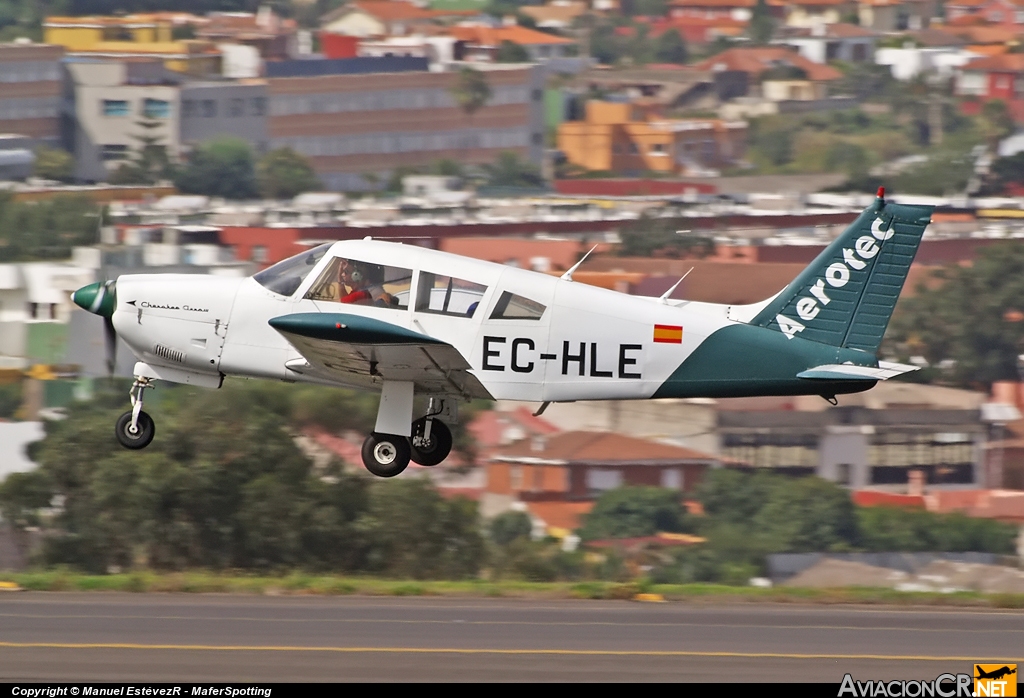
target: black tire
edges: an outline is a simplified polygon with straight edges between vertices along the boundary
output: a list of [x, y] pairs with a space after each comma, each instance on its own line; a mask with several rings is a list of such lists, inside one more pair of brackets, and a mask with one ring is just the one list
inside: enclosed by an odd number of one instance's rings
[[155, 435], [155, 424], [152, 418], [144, 411], [140, 411], [137, 422], [137, 432], [133, 434], [130, 430], [132, 419], [132, 410], [121, 415], [117, 421], [115, 429], [115, 435], [120, 444], [126, 448], [136, 450], [144, 448], [151, 443]]
[[410, 438], [411, 460], [416, 463], [423, 466], [434, 466], [444, 461], [450, 453], [452, 446], [452, 435], [450, 429], [441, 421], [434, 418], [432, 422], [429, 443], [417, 448], [412, 441], [424, 432], [425, 428], [426, 418], [422, 418], [412, 423], [412, 437]]
[[394, 477], [405, 470], [410, 460], [410, 446], [407, 437], [373, 432], [364, 442], [361, 453], [363, 462], [368, 471], [379, 477]]

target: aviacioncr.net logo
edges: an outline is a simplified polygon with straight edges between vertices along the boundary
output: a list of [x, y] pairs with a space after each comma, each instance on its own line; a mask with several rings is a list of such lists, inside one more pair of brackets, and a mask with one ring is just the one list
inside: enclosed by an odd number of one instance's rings
[[969, 674], [957, 674], [943, 673], [931, 681], [913, 680], [880, 681], [876, 680], [856, 681], [848, 672], [843, 678], [838, 697], [849, 696], [856, 698], [875, 698], [884, 696], [890, 698], [973, 698], [973, 677]]

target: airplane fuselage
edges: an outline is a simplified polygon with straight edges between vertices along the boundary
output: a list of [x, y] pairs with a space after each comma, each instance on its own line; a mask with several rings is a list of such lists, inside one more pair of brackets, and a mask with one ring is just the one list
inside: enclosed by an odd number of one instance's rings
[[[451, 344], [468, 361], [472, 372], [493, 399], [556, 401], [666, 397], [724, 397], [773, 394], [839, 394], [869, 389], [876, 381], [810, 381], [796, 377], [799, 372], [825, 364], [878, 365], [873, 355], [861, 350], [835, 347], [746, 323], [765, 305], [728, 306], [632, 296], [530, 271], [401, 244], [366, 240], [337, 242], [303, 273], [296, 289], [282, 292], [256, 277], [243, 279], [193, 275], [124, 275], [117, 280], [117, 304], [112, 319], [115, 329], [141, 360], [171, 380], [216, 386], [223, 375], [324, 383], [363, 388], [379, 387], [382, 381], [369, 370], [330, 376], [296, 369], [304, 357], [269, 323], [271, 319], [303, 313], [337, 314], [370, 318]], [[333, 278], [330, 265], [339, 257], [410, 273], [406, 281], [396, 272], [392, 305], [346, 303], [322, 290]], [[434, 277], [453, 279], [446, 287]]]

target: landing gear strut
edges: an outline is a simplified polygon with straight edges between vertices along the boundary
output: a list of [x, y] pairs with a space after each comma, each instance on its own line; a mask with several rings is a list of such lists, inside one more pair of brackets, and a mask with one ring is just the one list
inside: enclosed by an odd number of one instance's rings
[[115, 435], [120, 444], [129, 449], [136, 450], [144, 448], [151, 443], [155, 435], [155, 423], [148, 413], [142, 411], [144, 389], [152, 387], [151, 380], [145, 377], [136, 376], [129, 395], [133, 409], [122, 414], [117, 421], [115, 429]]
[[[411, 461], [424, 466], [434, 466], [445, 460], [452, 448], [452, 435], [448, 426], [436, 417], [446, 411], [445, 400], [430, 398], [427, 415], [412, 422], [408, 436], [374, 431], [364, 442], [361, 453], [364, 465], [371, 473], [380, 477], [393, 477], [403, 472]], [[392, 429], [397, 430], [403, 425], [393, 424]], [[453, 412], [448, 412], [449, 418], [454, 418]], [[411, 398], [407, 404], [411, 409]], [[378, 428], [382, 422], [379, 417]], [[382, 409], [385, 402], [382, 398]]]

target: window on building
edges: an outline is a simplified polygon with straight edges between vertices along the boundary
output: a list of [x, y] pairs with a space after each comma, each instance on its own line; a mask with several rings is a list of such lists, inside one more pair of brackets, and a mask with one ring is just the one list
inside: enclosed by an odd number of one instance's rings
[[194, 117], [196, 114], [196, 104], [195, 100], [182, 100], [182, 117], [185, 118]]
[[103, 99], [101, 105], [102, 115], [110, 117], [123, 116], [130, 116], [130, 110], [128, 101], [124, 100], [111, 100]]
[[417, 297], [416, 310], [420, 312], [449, 315], [461, 317], [472, 317], [477, 309], [480, 301], [487, 290], [487, 286], [448, 276], [421, 271], [417, 288]]
[[534, 133], [531, 137], [531, 142], [535, 145], [543, 145], [543, 134], [539, 133]]
[[622, 472], [619, 470], [595, 468], [589, 468], [586, 472], [586, 486], [589, 494], [598, 494], [607, 490], [615, 489], [621, 486], [623, 481]]
[[266, 97], [256, 97], [251, 100], [251, 113], [255, 116], [264, 116], [266, 113]]
[[251, 253], [252, 261], [260, 263], [265, 263], [268, 258], [266, 246], [260, 245], [253, 245]]
[[306, 299], [403, 309], [408, 308], [412, 279], [412, 271], [408, 269], [377, 264], [346, 258], [334, 258], [327, 266], [305, 295]]
[[229, 105], [229, 116], [234, 117], [241, 117], [244, 113], [244, 106], [245, 100], [241, 98], [231, 98]]
[[127, 159], [130, 153], [128, 145], [118, 144], [106, 144], [101, 146], [101, 158], [105, 161], [115, 161]]
[[667, 468], [662, 470], [660, 479], [662, 488], [678, 490], [684, 490], [683, 470], [675, 468]]
[[518, 295], [505, 291], [501, 295], [491, 314], [489, 319], [539, 320], [543, 316], [546, 306]]
[[171, 115], [170, 105], [169, 101], [147, 98], [144, 100], [142, 112], [144, 117], [153, 119], [164, 118], [169, 118]]
[[216, 117], [217, 113], [216, 100], [202, 100], [202, 116], [210, 118]]
[[656, 154], [666, 154], [666, 148], [665, 144], [655, 143], [650, 146], [650, 152]]

